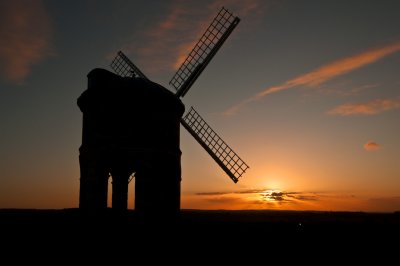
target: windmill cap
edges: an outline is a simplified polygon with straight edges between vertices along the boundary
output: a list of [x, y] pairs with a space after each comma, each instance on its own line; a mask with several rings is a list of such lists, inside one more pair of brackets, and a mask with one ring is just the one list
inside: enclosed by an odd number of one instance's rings
[[108, 109], [126, 109], [152, 113], [163, 112], [174, 113], [180, 117], [184, 114], [184, 104], [170, 91], [161, 85], [147, 79], [122, 77], [104, 69], [99, 68], [95, 68], [88, 73], [88, 89], [84, 91], [78, 99], [78, 105], [82, 111], [93, 108]]

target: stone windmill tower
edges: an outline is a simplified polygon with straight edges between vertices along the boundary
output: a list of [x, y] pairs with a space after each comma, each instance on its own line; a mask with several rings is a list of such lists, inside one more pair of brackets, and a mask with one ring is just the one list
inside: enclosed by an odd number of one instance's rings
[[169, 83], [177, 92], [173, 93], [160, 85], [151, 81], [120, 51], [111, 64], [115, 74], [103, 69], [94, 69], [88, 75], [88, 87], [78, 99], [78, 105], [83, 113], [82, 144], [80, 148], [80, 192], [79, 207], [84, 210], [95, 211], [107, 208], [108, 178], [112, 176], [112, 208], [118, 210], [127, 210], [128, 184], [132, 176], [136, 177], [135, 186], [135, 211], [148, 213], [154, 211], [172, 214], [179, 212], [180, 206], [181, 161], [180, 140], [180, 123], [209, 154], [229, 177], [236, 183], [249, 167], [219, 136], [192, 107], [182, 118], [185, 109], [181, 100], [240, 21], [238, 17], [233, 16], [227, 9], [222, 8], [207, 29]]

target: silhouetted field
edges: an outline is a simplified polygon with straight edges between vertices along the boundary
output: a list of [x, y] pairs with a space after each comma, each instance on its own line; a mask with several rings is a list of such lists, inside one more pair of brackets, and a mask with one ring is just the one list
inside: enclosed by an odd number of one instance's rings
[[119, 215], [110, 210], [101, 214], [92, 215], [81, 213], [78, 209], [44, 210], [2, 209], [0, 213], [2, 243], [12, 250], [24, 248], [62, 251], [68, 246], [75, 253], [82, 252], [87, 255], [88, 250], [93, 248], [99, 252], [122, 252], [126, 255], [139, 250], [158, 252], [162, 250], [174, 249], [177, 256], [182, 253], [202, 252], [223, 254], [227, 251], [231, 254], [241, 255], [257, 253], [267, 248], [266, 254], [277, 249], [281, 251], [306, 250], [312, 252], [324, 250], [328, 253], [335, 249], [338, 257], [344, 254], [357, 254], [356, 250], [361, 250], [363, 254], [371, 255], [376, 254], [377, 249], [384, 247], [388, 254], [396, 254], [389, 251], [393, 248], [397, 249], [400, 229], [400, 213], [329, 212], [297, 211], [217, 211], [183, 210], [179, 217], [166, 217], [156, 213], [144, 218], [132, 211]]

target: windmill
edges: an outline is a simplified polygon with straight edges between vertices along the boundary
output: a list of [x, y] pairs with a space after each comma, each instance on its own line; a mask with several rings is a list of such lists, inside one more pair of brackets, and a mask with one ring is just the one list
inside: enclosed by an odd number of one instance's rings
[[[121, 50], [110, 65], [115, 74], [99, 69], [92, 70], [88, 75], [89, 87], [78, 99], [78, 104], [84, 114], [82, 145], [80, 149], [81, 180], [80, 199], [80, 209], [102, 209], [107, 203], [107, 181], [110, 173], [113, 178], [113, 209], [127, 209], [127, 187], [131, 174], [135, 173], [136, 180], [135, 189], [135, 209], [142, 211], [150, 211], [154, 209], [171, 213], [180, 210], [180, 171], [179, 122], [207, 152], [228, 176], [236, 183], [249, 167], [208, 124], [192, 106], [183, 117], [184, 109], [182, 99], [241, 20], [223, 6], [170, 81], [169, 84], [176, 90], [175, 94], [150, 80], [146, 76]], [[131, 97], [142, 99], [134, 104], [129, 102]], [[143, 102], [149, 102], [154, 108], [146, 112], [148, 104]], [[131, 118], [137, 127], [132, 126]], [[114, 92], [118, 86], [118, 93]]]

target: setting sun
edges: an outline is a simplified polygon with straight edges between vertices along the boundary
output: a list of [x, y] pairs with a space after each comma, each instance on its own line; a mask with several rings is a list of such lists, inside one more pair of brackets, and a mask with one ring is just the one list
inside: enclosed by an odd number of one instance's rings
[[273, 190], [269, 189], [261, 192], [259, 194], [261, 198], [261, 200], [267, 201], [272, 203], [275, 202], [279, 202], [283, 200], [284, 200], [282, 191], [277, 190]]

